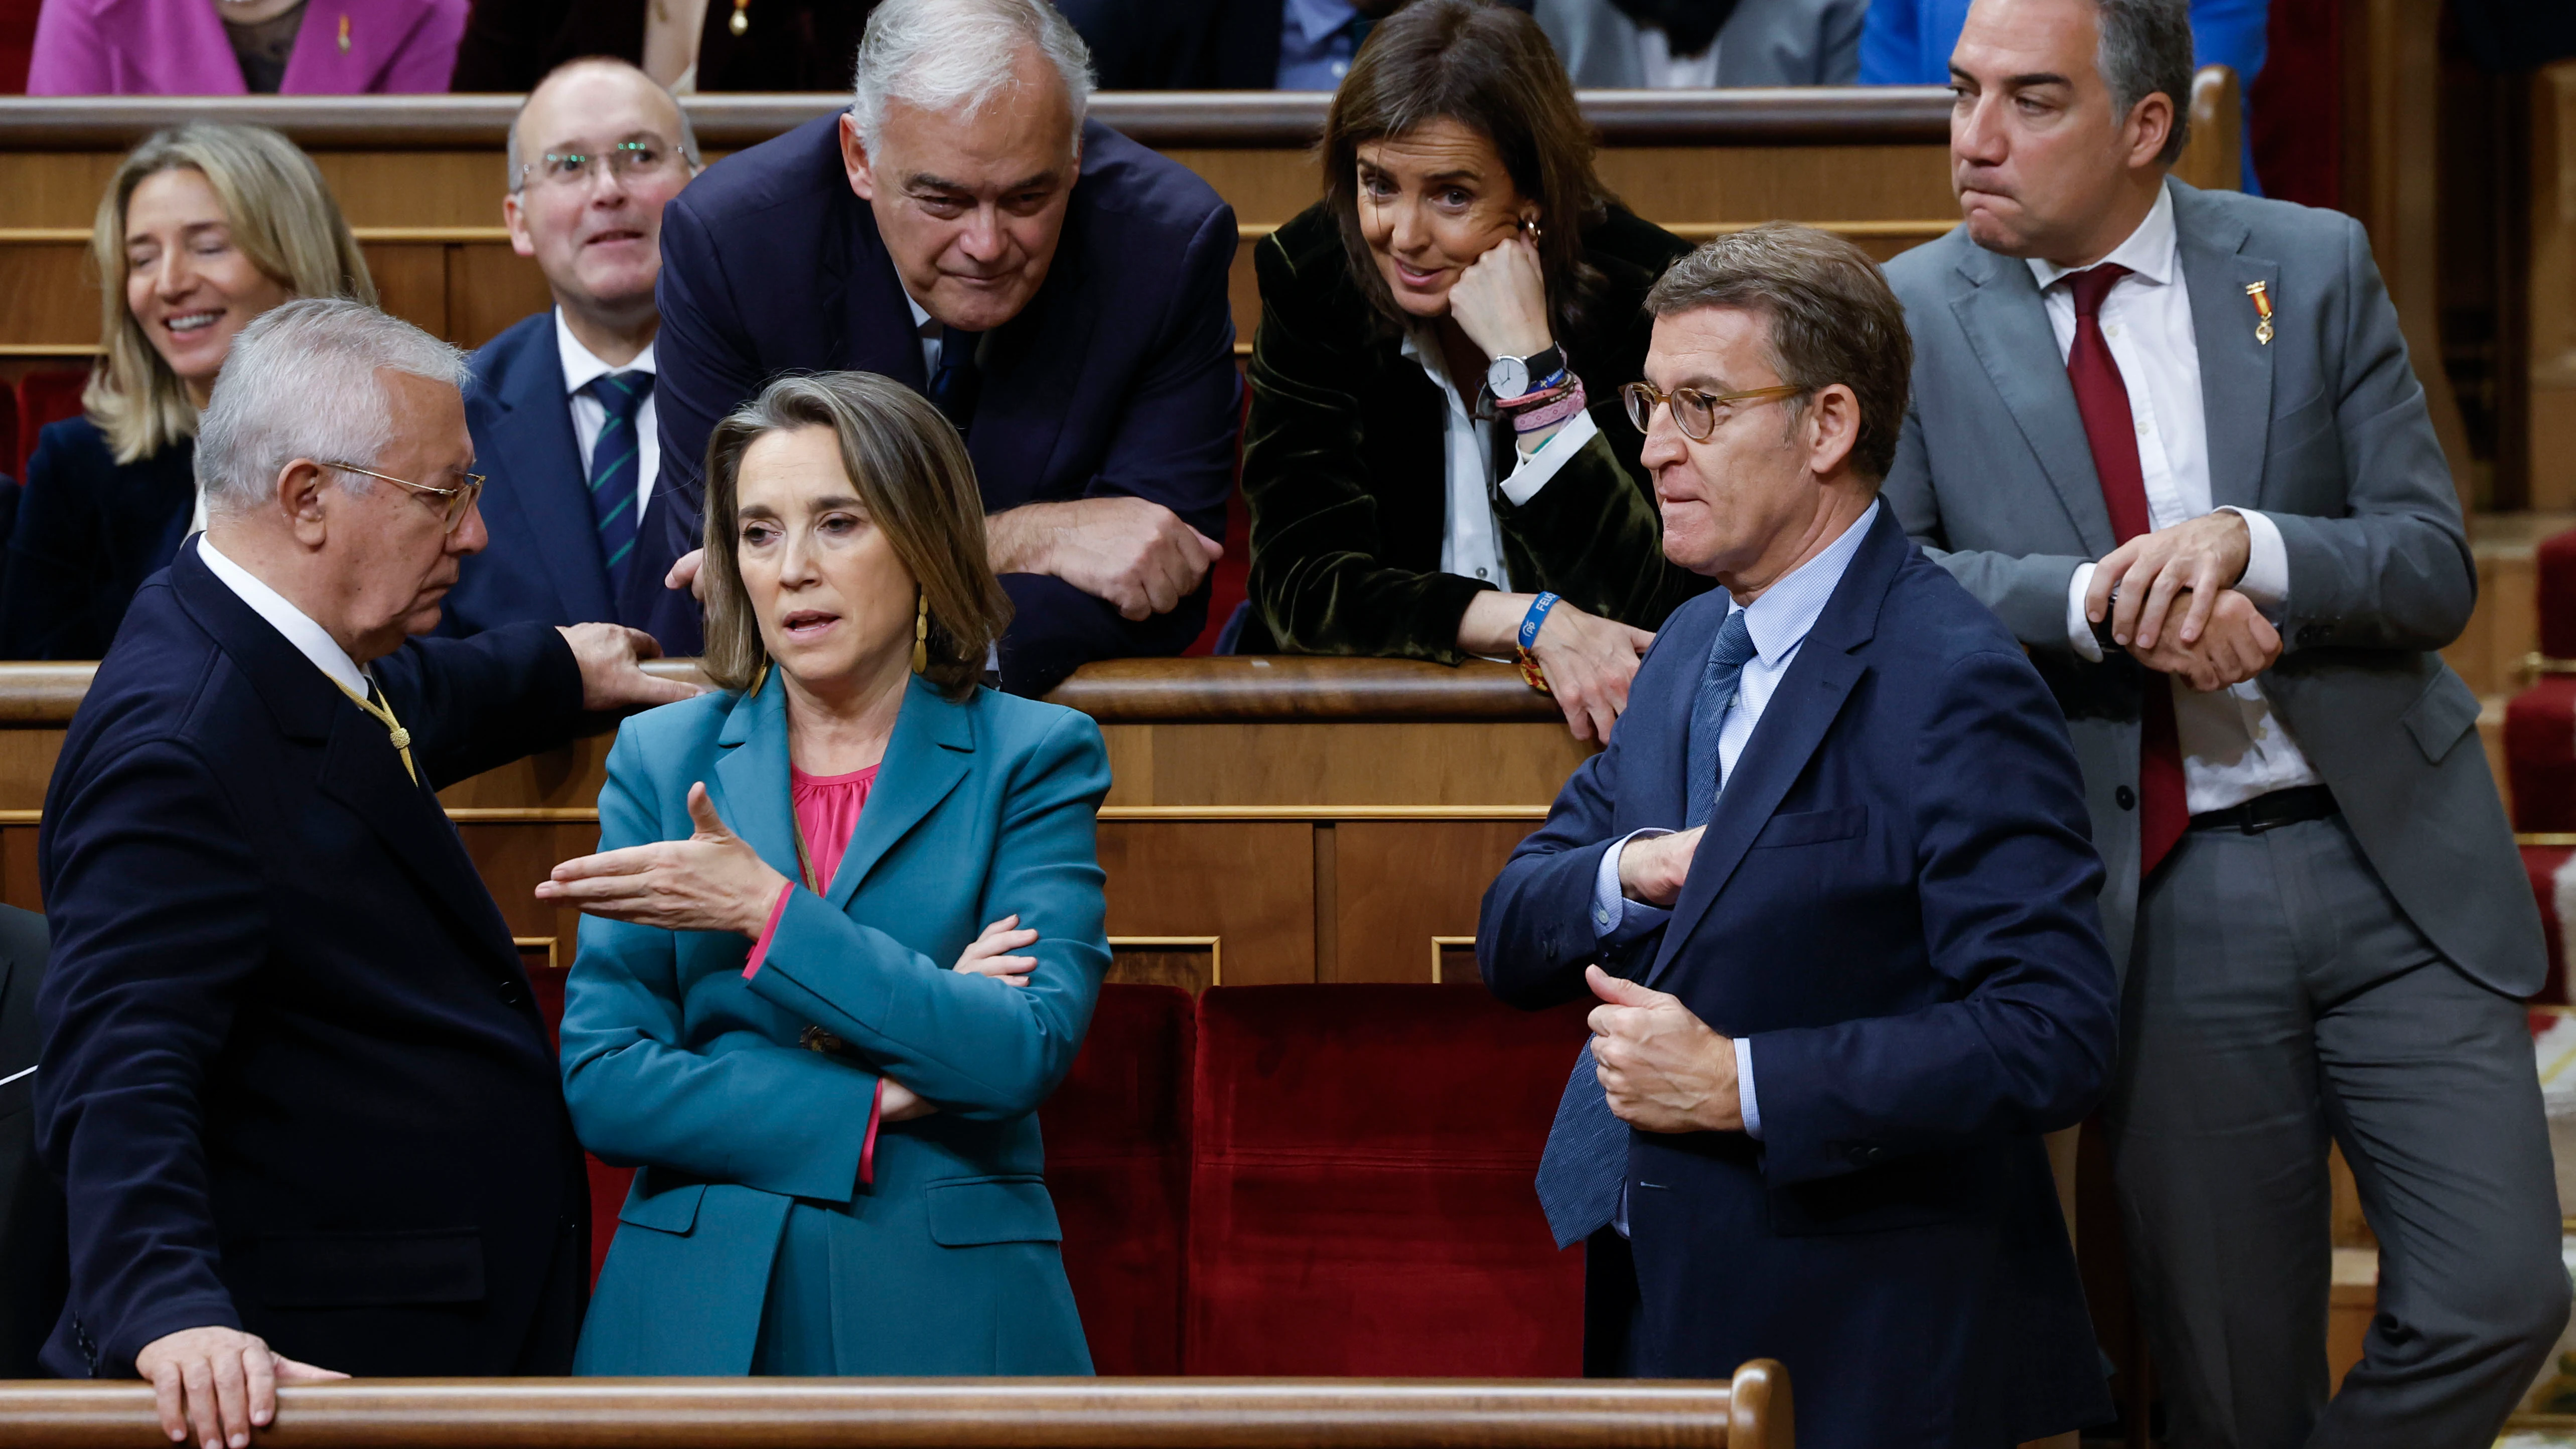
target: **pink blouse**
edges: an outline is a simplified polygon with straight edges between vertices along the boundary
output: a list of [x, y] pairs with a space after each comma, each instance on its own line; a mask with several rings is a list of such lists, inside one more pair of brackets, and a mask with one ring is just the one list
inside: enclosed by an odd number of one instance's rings
[[[836, 776], [813, 776], [790, 766], [791, 799], [806, 858], [818, 887], [828, 892], [879, 771], [878, 765]], [[799, 883], [792, 881], [780, 891], [741, 974], [748, 980], [760, 970], [785, 907]], [[861, 1184], [873, 1183], [873, 1148], [882, 1114], [883, 1080], [880, 1076], [862, 1153], [859, 1177]]]

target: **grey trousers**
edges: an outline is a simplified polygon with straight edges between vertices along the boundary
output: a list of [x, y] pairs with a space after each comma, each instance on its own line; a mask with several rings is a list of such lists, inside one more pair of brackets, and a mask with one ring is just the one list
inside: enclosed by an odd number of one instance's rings
[[[2446, 964], [2388, 894], [2339, 816], [2259, 833], [2192, 831], [2145, 887], [2124, 991], [2123, 1049], [2109, 1107], [2110, 1140], [2132, 1265], [2166, 1407], [2169, 1449], [2297, 1449], [2297, 1445], [2485, 1449], [2540, 1367], [2570, 1313], [2550, 1152], [2524, 1010]], [[2329, 1403], [2325, 1335], [2330, 1279], [2328, 1136], [2342, 1146], [2382, 1253], [2377, 1305], [2364, 1356]]]

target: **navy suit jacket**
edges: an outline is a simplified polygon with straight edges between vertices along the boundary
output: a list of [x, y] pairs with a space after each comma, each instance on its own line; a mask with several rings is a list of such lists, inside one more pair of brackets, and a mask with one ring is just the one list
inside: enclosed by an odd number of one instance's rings
[[85, 416], [50, 423], [40, 431], [9, 537], [6, 576], [0, 576], [0, 658], [19, 660], [83, 660], [103, 657], [143, 581], [168, 565], [185, 535], [194, 508], [193, 437], [131, 464], [118, 464], [102, 431]]
[[[1081, 170], [1047, 278], [1022, 313], [987, 337], [980, 352], [981, 396], [967, 439], [988, 513], [1036, 502], [1129, 494], [1162, 504], [1209, 537], [1222, 537], [1240, 413], [1228, 287], [1237, 234], [1234, 215], [1204, 180], [1094, 120], [1084, 126]], [[635, 564], [655, 577], [699, 541], [702, 468], [713, 425], [781, 372], [860, 369], [926, 388], [917, 329], [869, 205], [851, 192], [838, 148], [836, 112], [724, 160], [696, 179], [664, 212], [657, 354], [662, 467]], [[1004, 575], [1017, 615], [1000, 648], [1005, 688], [1039, 694], [1087, 659], [1179, 653], [1204, 627], [1206, 589], [1172, 612], [1131, 624], [1110, 605], [1048, 575]], [[648, 626], [674, 654], [700, 648], [699, 617], [684, 595], [668, 591]]]
[[440, 634], [463, 638], [508, 623], [525, 621], [559, 625], [608, 620], [646, 629], [660, 598], [669, 560], [630, 568], [623, 599], [613, 593], [590, 505], [587, 481], [571, 419], [551, 309], [520, 320], [476, 352], [465, 400], [479, 468], [489, 480], [480, 505], [490, 542], [482, 552], [464, 559], [458, 583], [445, 598]]
[[67, 734], [46, 800], [38, 867], [53, 940], [39, 1003], [45, 1065], [37, 1080], [38, 1131], [48, 1165], [65, 1184], [72, 1231], [71, 1297], [43, 1360], [64, 1376], [131, 1375], [136, 1351], [165, 1333], [206, 1324], [246, 1328], [289, 1357], [363, 1375], [476, 1375], [568, 1372], [587, 1275], [587, 1187], [547, 1037], [510, 933], [433, 789], [567, 738], [579, 719], [581, 681], [570, 650], [552, 627], [514, 625], [464, 641], [414, 641], [371, 666], [388, 703], [412, 733], [421, 781], [409, 779], [383, 728], [209, 571], [193, 544], [143, 587]]
[[[1644, 1376], [1722, 1378], [1757, 1355], [1780, 1358], [1798, 1386], [1800, 1442], [1815, 1448], [2010, 1444], [2109, 1418], [2110, 1406], [2040, 1134], [2078, 1122], [2102, 1096], [2115, 1044], [2115, 985], [2094, 902], [2102, 880], [2067, 732], [2045, 685], [1992, 615], [1916, 549], [1883, 508], [1761, 717], [1721, 795], [1669, 921], [1606, 965], [1670, 993], [1719, 1033], [1749, 1039], [1763, 1139], [1738, 1133], [1630, 1134], [1629, 1217], [1642, 1310], [1636, 1360]], [[1477, 941], [1487, 983], [1503, 999], [1535, 1009], [1583, 996], [1582, 967], [1598, 958], [1591, 909], [1595, 873], [1610, 842], [1640, 828], [1682, 826], [1689, 710], [1728, 597], [1714, 590], [1675, 612], [1641, 667], [1608, 748], [1582, 766], [1486, 895]]]

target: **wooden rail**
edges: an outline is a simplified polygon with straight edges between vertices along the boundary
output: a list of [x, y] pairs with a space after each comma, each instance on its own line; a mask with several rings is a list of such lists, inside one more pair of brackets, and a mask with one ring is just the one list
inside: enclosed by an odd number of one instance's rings
[[[153, 130], [193, 119], [239, 121], [276, 127], [307, 148], [387, 150], [499, 149], [520, 99], [514, 95], [481, 96], [227, 97], [0, 97], [0, 151], [123, 150]], [[1585, 91], [1577, 96], [1605, 146], [1940, 144], [1946, 141], [1950, 95], [1933, 86], [1684, 91]], [[1160, 147], [1291, 149], [1310, 146], [1319, 136], [1330, 96], [1320, 92], [1101, 93], [1092, 101], [1091, 114], [1145, 144]], [[696, 95], [683, 101], [702, 144], [718, 150], [754, 144], [849, 104], [846, 94]]]
[[[1562, 718], [1552, 701], [1530, 690], [1514, 667], [1479, 660], [1456, 668], [1414, 661], [1305, 656], [1108, 660], [1085, 666], [1059, 686], [1048, 699], [1089, 714], [1103, 724], [1166, 723], [1403, 722], [1554, 722]], [[86, 662], [0, 663], [0, 728], [64, 728], [83, 700], [96, 665]], [[704, 683], [693, 659], [654, 661], [646, 667], [657, 674]]]
[[[1790, 1449], [1793, 1427], [1787, 1374], [1776, 1361], [1752, 1360], [1728, 1382], [1656, 1381], [1309, 1379], [712, 1379], [380, 1380], [281, 1388], [278, 1421], [253, 1439], [263, 1449]], [[151, 1391], [140, 1384], [0, 1382], [0, 1437], [15, 1449], [169, 1449], [157, 1427]]]

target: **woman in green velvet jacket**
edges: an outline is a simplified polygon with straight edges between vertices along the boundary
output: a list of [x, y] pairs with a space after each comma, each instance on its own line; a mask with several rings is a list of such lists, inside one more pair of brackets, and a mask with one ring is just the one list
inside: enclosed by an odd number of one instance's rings
[[1327, 197], [1259, 243], [1255, 259], [1263, 310], [1253, 349], [1242, 483], [1251, 512], [1250, 611], [1238, 650], [1373, 655], [1457, 662], [1471, 656], [1515, 658], [1523, 638], [1578, 738], [1605, 738], [1654, 628], [1709, 583], [1663, 558], [1661, 517], [1617, 389], [1640, 376], [1651, 330], [1642, 302], [1653, 281], [1690, 246], [1613, 204], [1592, 172], [1592, 144], [1561, 63], [1527, 14], [1476, 0], [1418, 0], [1375, 26], [1334, 98], [1324, 134]]
[[987, 563], [978, 490], [959, 435], [928, 403], [889, 378], [843, 373], [781, 379], [714, 431], [706, 475], [707, 671], [722, 689], [625, 722], [599, 799], [603, 853], [559, 865], [538, 896], [586, 911], [560, 1033], [566, 1096], [581, 1140], [606, 1161], [640, 1166], [591, 1302], [574, 1367], [596, 1375], [1089, 1374], [1092, 1363], [1061, 1261], [1035, 1111], [1072, 1065], [1109, 961], [1094, 821], [1111, 776], [1098, 727], [1077, 712], [980, 688], [976, 679], [1010, 607]]

